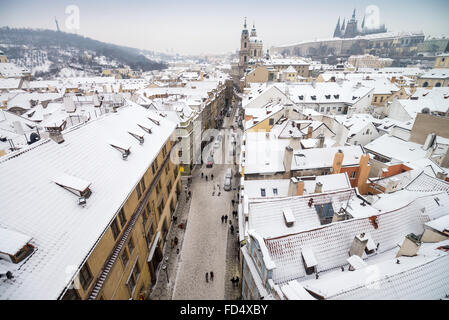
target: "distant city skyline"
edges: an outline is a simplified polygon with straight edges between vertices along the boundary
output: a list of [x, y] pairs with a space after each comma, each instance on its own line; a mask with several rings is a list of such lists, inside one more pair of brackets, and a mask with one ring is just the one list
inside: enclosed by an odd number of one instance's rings
[[228, 53], [238, 51], [240, 34], [245, 15], [250, 29], [254, 21], [259, 36], [263, 41], [265, 51], [272, 46], [291, 44], [302, 41], [326, 38], [331, 38], [338, 18], [349, 19], [355, 7], [360, 26], [367, 5], [375, 5], [379, 8], [380, 22], [386, 25], [388, 31], [403, 31], [422, 32], [427, 36], [447, 36], [449, 32], [449, 5], [445, 0], [415, 1], [333, 1], [327, 0], [311, 2], [307, 1], [280, 0], [276, 1], [260, 1], [250, 0], [242, 2], [231, 0], [220, 2], [201, 0], [193, 0], [189, 2], [153, 0], [154, 1], [132, 0], [124, 2], [104, 1], [68, 1], [46, 0], [42, 1], [8, 0], [1, 0], [0, 26], [39, 28], [56, 30], [55, 16], [58, 20], [61, 31], [72, 32], [101, 41], [143, 49], [188, 55]]

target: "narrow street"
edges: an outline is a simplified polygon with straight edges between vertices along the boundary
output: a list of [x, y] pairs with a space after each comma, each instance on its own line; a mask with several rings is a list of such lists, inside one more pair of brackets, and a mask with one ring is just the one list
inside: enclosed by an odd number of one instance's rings
[[[227, 169], [232, 168], [235, 175], [234, 166], [230, 164], [214, 164], [213, 168], [208, 168], [204, 165], [194, 170], [191, 187], [192, 197], [187, 227], [180, 259], [180, 264], [176, 277], [172, 299], [228, 299], [238, 288], [229, 288], [230, 276], [234, 271], [229, 272], [228, 242], [233, 242], [236, 235], [236, 230], [231, 235], [230, 228], [230, 221], [237, 230], [238, 223], [232, 216], [232, 200], [237, 198], [237, 190], [224, 191], [224, 177]], [[233, 119], [235, 109], [230, 117], [225, 117], [224, 128], [229, 127]], [[229, 152], [222, 144], [220, 149], [215, 149], [213, 153]], [[221, 218], [224, 214], [228, 216], [228, 221], [223, 223]], [[235, 188], [237, 183], [233, 175], [232, 184]], [[214, 280], [209, 279], [211, 270], [214, 274]], [[205, 273], [209, 273], [207, 282]], [[210, 179], [213, 173], [214, 179]], [[204, 178], [200, 177], [203, 172]], [[208, 175], [208, 181], [205, 180]], [[237, 203], [234, 208], [237, 209]]]

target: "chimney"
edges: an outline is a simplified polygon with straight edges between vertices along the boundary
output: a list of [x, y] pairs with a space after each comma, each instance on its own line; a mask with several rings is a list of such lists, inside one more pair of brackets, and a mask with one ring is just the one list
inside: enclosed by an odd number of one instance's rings
[[399, 251], [396, 256], [396, 258], [401, 256], [405, 256], [409, 257], [416, 256], [421, 244], [419, 237], [412, 233], [406, 236], [401, 246]]
[[362, 257], [363, 254], [365, 250], [366, 246], [368, 242], [368, 238], [366, 236], [365, 238], [365, 233], [362, 233], [362, 234], [355, 236], [351, 247], [349, 252], [349, 256], [356, 255], [360, 257]]
[[312, 138], [312, 133], [313, 129], [311, 125], [309, 125], [307, 134], [306, 138], [308, 139]]
[[284, 154], [284, 162], [283, 160], [285, 171], [286, 173], [290, 174], [291, 169], [291, 165], [293, 156], [293, 148], [289, 146], [288, 145], [285, 149]]
[[360, 161], [359, 162], [359, 172], [358, 177], [357, 186], [359, 190], [359, 193], [363, 195], [368, 193], [368, 187], [367, 180], [369, 176], [370, 168], [369, 159], [370, 159], [369, 155], [365, 153], [361, 157]]
[[303, 181], [299, 179], [298, 178], [297, 187], [297, 195], [299, 196], [303, 195], [304, 191], [304, 181]]
[[333, 174], [337, 174], [340, 173], [344, 157], [344, 153], [339, 149], [337, 153], [335, 154], [333, 163], [332, 167], [333, 171], [332, 172]]
[[64, 140], [62, 133], [66, 126], [66, 121], [62, 121], [64, 122], [59, 126], [49, 127], [45, 127], [46, 131], [49, 133], [49, 137], [53, 140], [59, 144], [65, 141]]
[[317, 182], [315, 186], [315, 189], [314, 193], [322, 193], [322, 188], [323, 184], [321, 182]]
[[320, 134], [318, 137], [318, 148], [323, 148], [324, 146], [324, 144], [325, 138], [323, 134]]
[[436, 176], [437, 178], [442, 180], [445, 181], [447, 177], [447, 173], [443, 172], [437, 172]]
[[288, 196], [295, 196], [297, 194], [298, 184], [298, 179], [294, 177], [291, 177], [289, 183]]

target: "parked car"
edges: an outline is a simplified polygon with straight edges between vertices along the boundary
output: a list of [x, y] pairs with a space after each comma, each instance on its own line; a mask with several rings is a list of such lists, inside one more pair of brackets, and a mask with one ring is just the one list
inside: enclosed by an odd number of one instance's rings
[[224, 185], [224, 190], [226, 191], [230, 191], [232, 189], [232, 185], [231, 181], [232, 177], [232, 169], [230, 168], [228, 168], [225, 174]]
[[206, 167], [208, 168], [212, 168], [214, 163], [213, 158], [213, 156], [209, 156], [207, 160]]

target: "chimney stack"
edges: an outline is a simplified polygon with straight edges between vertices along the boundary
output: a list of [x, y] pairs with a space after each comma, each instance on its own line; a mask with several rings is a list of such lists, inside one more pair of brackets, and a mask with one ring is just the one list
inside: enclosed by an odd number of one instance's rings
[[366, 238], [364, 233], [354, 237], [354, 239], [352, 245], [349, 252], [349, 256], [356, 255], [360, 257], [362, 257], [364, 251], [368, 242], [368, 238], [367, 237]]
[[285, 149], [284, 154], [284, 162], [283, 160], [285, 171], [286, 173], [290, 174], [291, 170], [291, 166], [293, 155], [293, 148], [289, 146], [288, 145]]
[[332, 167], [333, 171], [332, 172], [333, 174], [337, 174], [340, 173], [344, 157], [344, 153], [339, 149], [337, 153], [335, 154], [333, 163]]
[[323, 185], [321, 182], [317, 182], [315, 186], [315, 190], [314, 193], [322, 193], [322, 189]]
[[303, 181], [299, 179], [298, 178], [297, 189], [297, 195], [300, 196], [304, 194], [304, 181]]
[[442, 180], [445, 181], [447, 177], [447, 173], [443, 172], [437, 172], [436, 176], [437, 178]]
[[318, 148], [323, 148], [324, 146], [324, 144], [325, 138], [323, 134], [320, 134], [318, 137]]
[[359, 192], [359, 193], [363, 195], [368, 193], [368, 187], [367, 180], [369, 176], [370, 168], [369, 159], [370, 159], [369, 155], [365, 153], [361, 157], [360, 161], [359, 162], [359, 172], [358, 176], [357, 185]]
[[306, 138], [309, 139], [312, 137], [312, 133], [313, 129], [311, 125], [309, 125], [307, 134]]
[[288, 196], [295, 196], [297, 194], [298, 184], [298, 179], [294, 177], [291, 177], [289, 183]]
[[49, 127], [45, 127], [46, 131], [49, 133], [49, 137], [57, 143], [59, 144], [65, 141], [64, 140], [62, 133], [62, 132], [65, 128], [66, 124], [66, 121], [65, 121], [59, 126]]

